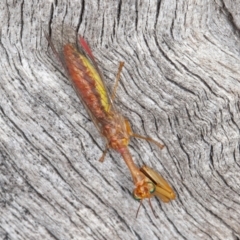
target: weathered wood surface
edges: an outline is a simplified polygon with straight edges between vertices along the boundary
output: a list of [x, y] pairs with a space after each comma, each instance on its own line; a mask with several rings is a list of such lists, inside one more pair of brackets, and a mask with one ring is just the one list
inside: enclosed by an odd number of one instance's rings
[[[1, 56], [0, 65], [0, 187], [0, 239], [152, 239], [240, 239], [240, 143], [239, 139], [240, 121], [240, 73], [239, 60], [240, 6], [237, 1], [167, 1], [93, 1], [27, 1], [0, 1], [1, 32], [0, 49]], [[151, 202], [159, 218], [154, 217], [146, 200], [136, 220], [135, 216], [138, 204], [131, 196], [133, 185], [127, 168], [118, 154], [110, 151], [103, 164], [98, 162], [104, 143], [77, 97], [68, 80], [60, 70], [59, 65], [51, 60], [42, 28], [47, 26], [47, 31], [61, 24], [71, 25], [88, 40], [106, 78], [107, 85], [111, 88], [120, 59], [126, 62], [117, 96], [117, 105], [122, 113], [130, 119], [136, 132], [154, 137], [167, 146], [162, 150], [144, 141], [132, 140], [130, 149], [138, 166], [144, 163], [159, 171], [173, 185], [178, 198], [170, 204], [164, 204], [155, 199]]]

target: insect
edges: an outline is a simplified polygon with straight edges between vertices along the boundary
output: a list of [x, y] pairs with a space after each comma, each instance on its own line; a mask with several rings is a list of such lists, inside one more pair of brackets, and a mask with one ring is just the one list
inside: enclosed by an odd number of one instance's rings
[[78, 96], [82, 102], [92, 120], [102, 136], [106, 139], [106, 146], [99, 161], [103, 162], [107, 152], [109, 149], [113, 149], [119, 153], [123, 158], [131, 173], [135, 188], [133, 192], [134, 198], [141, 201], [146, 198], [150, 198], [155, 195], [159, 197], [163, 202], [167, 202], [175, 198], [175, 193], [166, 181], [156, 172], [148, 167], [145, 166], [140, 169], [135, 164], [129, 151], [128, 146], [131, 137], [141, 138], [154, 143], [161, 149], [165, 146], [150, 138], [142, 136], [133, 132], [131, 129], [129, 121], [118, 112], [113, 104], [116, 93], [117, 86], [120, 79], [120, 73], [125, 63], [120, 62], [113, 90], [110, 95], [107, 90], [95, 59], [91, 50], [84, 38], [77, 36], [64, 40], [55, 47], [50, 37], [45, 33], [47, 39], [53, 51], [58, 58], [65, 70]]

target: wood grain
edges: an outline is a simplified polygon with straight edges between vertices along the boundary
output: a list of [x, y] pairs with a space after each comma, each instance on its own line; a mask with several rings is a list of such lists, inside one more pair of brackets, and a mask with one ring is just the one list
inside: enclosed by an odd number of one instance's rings
[[[200, 0], [178, 1], [149, 1], [145, 0], [131, 1], [76, 1], [25, 1], [7, 0], [0, 3], [1, 28], [0, 53], [0, 188], [0, 239], [65, 239], [221, 239], [240, 240], [240, 142], [239, 138], [240, 124], [240, 69], [239, 65], [240, 7], [237, 1], [206, 1]], [[78, 31], [90, 44], [106, 79], [107, 87], [112, 88], [119, 61], [125, 62], [121, 83], [118, 89], [116, 103], [122, 114], [130, 119], [134, 131], [154, 138], [167, 146], [161, 151], [155, 146], [144, 141], [133, 139], [130, 148], [136, 163], [140, 166], [144, 163], [158, 171], [171, 183], [177, 194], [177, 200], [165, 205], [156, 199], [151, 200], [158, 217], [153, 215], [146, 200], [136, 220], [135, 216], [138, 204], [131, 196], [133, 186], [130, 174], [122, 159], [114, 151], [108, 154], [103, 165], [98, 160], [104, 148], [104, 143], [77, 97], [57, 61], [52, 60], [43, 29], [51, 33], [57, 25], [69, 25]]]

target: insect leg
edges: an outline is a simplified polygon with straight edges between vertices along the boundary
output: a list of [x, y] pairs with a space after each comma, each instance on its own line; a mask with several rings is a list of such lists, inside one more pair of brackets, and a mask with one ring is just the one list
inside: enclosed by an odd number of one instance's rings
[[106, 144], [105, 150], [104, 150], [102, 155], [100, 159], [98, 160], [101, 162], [103, 162], [108, 150], [109, 150], [109, 146], [110, 145]]
[[167, 203], [168, 202], [176, 198], [176, 195], [174, 191], [167, 181], [162, 177], [159, 173], [147, 166], [144, 166], [140, 168], [140, 170], [141, 172], [152, 181], [155, 183], [155, 192], [153, 193], [154, 195], [159, 197], [162, 201]]
[[124, 62], [120, 62], [119, 64], [118, 71], [116, 77], [114, 86], [113, 90], [111, 94], [111, 98], [114, 102], [115, 95], [116, 97], [116, 92], [119, 80], [120, 80], [120, 76], [122, 69], [124, 65]]
[[134, 133], [132, 133], [131, 136], [132, 137], [143, 139], [147, 141], [152, 142], [157, 145], [160, 149], [163, 149], [164, 147], [164, 145], [160, 143], [149, 137], [142, 136], [138, 134]]
[[169, 189], [167, 189], [163, 187], [167, 187], [170, 185], [162, 187], [156, 186], [156, 191], [155, 189], [154, 195], [160, 198], [163, 202], [167, 203], [176, 198], [176, 195], [173, 189], [167, 190]]
[[164, 147], [164, 145], [160, 143], [149, 137], [147, 137], [134, 133], [131, 128], [129, 121], [126, 118], [125, 120], [125, 124], [127, 132], [131, 138], [132, 137], [143, 139], [147, 141], [152, 142], [157, 145], [160, 149], [163, 149]]

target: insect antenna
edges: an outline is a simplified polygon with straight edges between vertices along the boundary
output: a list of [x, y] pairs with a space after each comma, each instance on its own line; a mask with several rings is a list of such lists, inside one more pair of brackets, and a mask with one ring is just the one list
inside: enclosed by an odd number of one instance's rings
[[149, 204], [153, 213], [156, 219], [157, 217], [158, 219], [158, 217], [155, 212], [151, 203], [151, 199], [149, 197]]
[[139, 206], [137, 210], [136, 217], [137, 218], [140, 208], [142, 205], [142, 200], [140, 200], [140, 202]]

